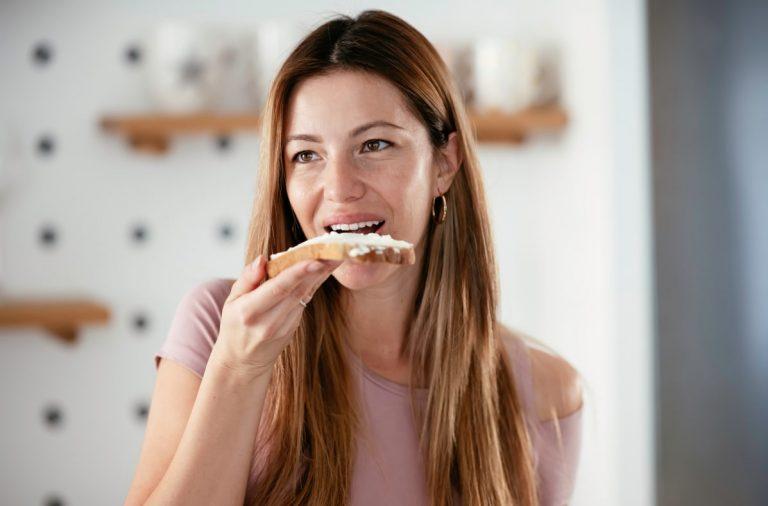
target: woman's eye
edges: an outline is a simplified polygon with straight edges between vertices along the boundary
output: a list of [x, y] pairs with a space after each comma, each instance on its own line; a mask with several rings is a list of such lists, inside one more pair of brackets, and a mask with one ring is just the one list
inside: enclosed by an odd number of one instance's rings
[[371, 139], [373, 140], [369, 140], [364, 143], [364, 147], [367, 146], [371, 146], [375, 147], [371, 150], [374, 151], [380, 151], [385, 148], [381, 148], [380, 143], [384, 143], [388, 145], [392, 144], [388, 141], [381, 139]]
[[308, 160], [305, 158], [301, 159], [302, 155], [307, 154], [311, 154], [314, 152], [310, 151], [302, 151], [293, 156], [293, 161], [299, 161], [302, 163], [308, 162], [313, 160]]
[[[387, 148], [393, 144], [391, 142], [381, 139], [372, 139], [363, 143], [364, 152], [368, 147], [367, 151], [376, 152]], [[312, 151], [308, 151], [304, 150], [297, 153], [293, 156], [292, 161], [302, 163], [307, 163], [314, 160], [310, 157], [315, 153]], [[386, 146], [382, 147], [383, 142]]]

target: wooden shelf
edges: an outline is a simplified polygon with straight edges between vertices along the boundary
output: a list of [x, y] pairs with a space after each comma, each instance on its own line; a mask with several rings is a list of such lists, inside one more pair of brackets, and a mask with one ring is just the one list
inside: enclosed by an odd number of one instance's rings
[[[133, 148], [140, 151], [156, 154], [164, 154], [169, 148], [171, 137], [178, 134], [201, 133], [223, 135], [242, 130], [251, 130], [258, 133], [261, 123], [259, 114], [229, 114], [203, 113], [190, 115], [162, 115], [156, 114], [134, 115], [110, 115], [102, 118], [100, 124], [102, 129], [125, 136]], [[568, 119], [564, 110], [557, 105], [526, 109], [514, 114], [491, 111], [480, 113], [470, 113], [477, 137], [480, 142], [519, 144], [525, 141], [529, 135], [544, 131], [561, 131], [567, 123]]]
[[153, 114], [122, 116], [118, 115], [102, 117], [100, 124], [103, 130], [115, 132], [126, 136], [131, 146], [136, 150], [156, 154], [162, 154], [168, 151], [171, 136], [178, 134], [199, 133], [212, 133], [218, 135], [224, 135], [240, 130], [258, 130], [261, 123], [259, 115], [249, 114], [213, 114], [203, 113], [187, 115], [165, 115]]
[[77, 299], [68, 300], [52, 299], [0, 299], [0, 331], [9, 327], [41, 327], [70, 345], [76, 341], [79, 327], [88, 324], [103, 324], [109, 321], [110, 313], [106, 307], [92, 301]]
[[505, 113], [498, 111], [490, 111], [482, 113], [470, 113], [478, 141], [488, 143], [498, 143], [521, 144], [531, 135], [541, 132], [554, 132], [561, 131], [568, 124], [568, 118], [566, 112], [558, 106], [547, 106], [522, 110], [513, 114]]

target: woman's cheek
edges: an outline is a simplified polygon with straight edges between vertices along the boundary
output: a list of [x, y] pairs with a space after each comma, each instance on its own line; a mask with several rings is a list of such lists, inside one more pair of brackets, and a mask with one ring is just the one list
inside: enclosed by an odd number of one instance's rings
[[291, 200], [295, 203], [294, 208], [297, 209], [302, 209], [303, 212], [302, 206], [311, 206], [311, 191], [312, 186], [304, 184], [298, 184], [294, 189], [294, 195]]

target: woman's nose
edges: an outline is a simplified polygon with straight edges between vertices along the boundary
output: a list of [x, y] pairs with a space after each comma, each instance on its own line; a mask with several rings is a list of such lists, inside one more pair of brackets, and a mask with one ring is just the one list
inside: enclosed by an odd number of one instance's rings
[[327, 199], [332, 201], [343, 202], [360, 198], [363, 194], [364, 190], [364, 186], [362, 182], [359, 178], [359, 169], [352, 160], [346, 159], [334, 159], [327, 163], [323, 172], [324, 176], [324, 187]]

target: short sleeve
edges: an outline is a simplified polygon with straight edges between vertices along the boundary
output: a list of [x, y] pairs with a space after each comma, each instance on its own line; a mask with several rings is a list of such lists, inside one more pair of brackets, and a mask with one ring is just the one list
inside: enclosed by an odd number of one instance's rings
[[185, 293], [178, 304], [168, 332], [163, 343], [154, 357], [156, 370], [162, 358], [168, 358], [186, 367], [202, 378], [210, 355], [218, 335], [222, 308], [230, 292], [234, 279], [214, 278], [194, 286]]
[[581, 407], [576, 411], [562, 418], [540, 422], [538, 426], [538, 443], [537, 448], [539, 460], [538, 464], [539, 468], [538, 472], [541, 481], [539, 485], [540, 502], [541, 506], [561, 506], [569, 503], [574, 492], [581, 450], [584, 403]]
[[562, 506], [569, 503], [574, 491], [581, 450], [582, 434], [582, 420], [584, 409], [584, 401], [580, 408], [565, 417], [541, 422], [536, 416], [533, 385], [532, 366], [529, 354], [526, 350], [530, 346], [523, 334], [516, 334], [506, 341], [511, 354], [515, 380], [521, 395], [529, 427], [532, 431], [534, 450], [534, 458], [538, 482], [537, 487], [541, 506]]

